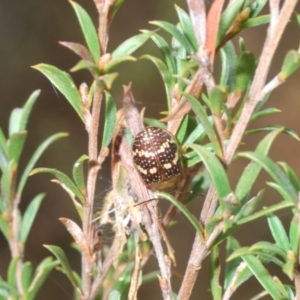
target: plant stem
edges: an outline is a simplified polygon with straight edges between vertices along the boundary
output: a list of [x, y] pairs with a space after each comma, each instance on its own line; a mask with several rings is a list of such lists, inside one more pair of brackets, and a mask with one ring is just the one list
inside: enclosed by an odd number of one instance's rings
[[[87, 202], [84, 207], [83, 224], [83, 233], [87, 240], [91, 251], [93, 243], [94, 224], [91, 224], [92, 216], [97, 175], [100, 168], [100, 165], [98, 161], [98, 133], [100, 114], [102, 98], [103, 96], [102, 91], [96, 84], [95, 89], [91, 118], [87, 121], [86, 127], [88, 134], [89, 139], [88, 142], [89, 167], [87, 181]], [[92, 280], [92, 276], [90, 268], [87, 257], [82, 253], [82, 288], [86, 300], [90, 293]]]

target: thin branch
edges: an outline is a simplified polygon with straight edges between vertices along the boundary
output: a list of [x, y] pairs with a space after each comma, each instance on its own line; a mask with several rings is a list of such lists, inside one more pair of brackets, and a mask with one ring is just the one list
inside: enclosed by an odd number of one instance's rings
[[[98, 162], [98, 131], [102, 98], [103, 97], [102, 90], [96, 85], [93, 102], [92, 115], [89, 123], [86, 123], [86, 129], [88, 133], [88, 145], [89, 163], [89, 167], [87, 181], [87, 202], [84, 207], [83, 222], [83, 233], [86, 238], [88, 242], [89, 247], [91, 248], [93, 244], [94, 232], [94, 224], [91, 223], [92, 217], [93, 207], [97, 176], [100, 166]], [[92, 273], [88, 263], [88, 259], [83, 252], [82, 257], [82, 288], [85, 296], [89, 295], [91, 287], [92, 279]]]
[[260, 99], [260, 94], [262, 90], [265, 83], [266, 79], [270, 66], [272, 60], [283, 32], [297, 3], [297, 0], [292, 0], [288, 1], [285, 1], [279, 16], [277, 24], [273, 26], [269, 26], [268, 32], [259, 63], [257, 68], [255, 74], [250, 90], [249, 94], [249, 98], [247, 102], [244, 107], [240, 117], [234, 129], [228, 145], [226, 150], [225, 159], [227, 164], [230, 163], [237, 148], [241, 140], [252, 115], [256, 106]]

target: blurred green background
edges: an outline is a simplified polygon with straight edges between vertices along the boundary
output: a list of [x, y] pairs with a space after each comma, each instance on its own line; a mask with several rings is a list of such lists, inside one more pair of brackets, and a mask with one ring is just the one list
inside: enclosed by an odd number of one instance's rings
[[[67, 71], [79, 60], [71, 51], [59, 45], [57, 41], [70, 41], [84, 43], [80, 29], [70, 4], [65, 0], [0, 0], [0, 125], [6, 134], [10, 111], [14, 108], [22, 106], [32, 91], [40, 88], [42, 92], [33, 110], [28, 127], [29, 134], [21, 162], [22, 168], [39, 144], [51, 134], [62, 131], [69, 132], [70, 136], [53, 144], [40, 159], [38, 166], [56, 168], [70, 175], [74, 161], [86, 152], [86, 133], [83, 125], [68, 103], [40, 73], [29, 67], [42, 62], [53, 65]], [[63, 247], [67, 253], [72, 265], [76, 270], [80, 270], [80, 261], [78, 253], [70, 248], [71, 238], [58, 218], [67, 217], [78, 221], [76, 213], [67, 195], [59, 186], [50, 182], [51, 177], [47, 175], [37, 175], [29, 179], [20, 207], [23, 211], [35, 195], [43, 192], [47, 193], [28, 240], [25, 259], [31, 261], [36, 266], [42, 258], [51, 254], [43, 248], [42, 244], [54, 244]], [[121, 107], [122, 85], [132, 82], [134, 95], [139, 108], [146, 107], [146, 116], [159, 118], [159, 112], [166, 110], [164, 88], [159, 74], [151, 62], [142, 60], [134, 63], [125, 63], [118, 67], [119, 77], [115, 83], [112, 93], [119, 108]], [[186, 10], [185, 1], [149, 1], [125, 0], [112, 24], [110, 32], [109, 52], [126, 39], [138, 33], [139, 29], [155, 29], [147, 22], [153, 20], [165, 20], [177, 23], [174, 2]], [[281, 109], [281, 113], [252, 124], [252, 128], [270, 124], [283, 124], [300, 133], [299, 112], [300, 114], [299, 98], [300, 72], [298, 71], [282, 86], [275, 91], [267, 105]], [[176, 251], [177, 265], [173, 282], [174, 291], [177, 292], [184, 272], [194, 236], [192, 227], [179, 215], [177, 225], [169, 231], [171, 243]], [[270, 156], [277, 161], [287, 161], [300, 176], [299, 143], [282, 134], [275, 143]], [[72, 288], [62, 273], [53, 271], [36, 299], [72, 299]], [[288, 49], [298, 49], [300, 31], [294, 19], [289, 25], [275, 57], [270, 73], [269, 80], [279, 71], [284, 55]], [[239, 230], [235, 235], [243, 246], [265, 239], [271, 241], [266, 220], [262, 219]], [[248, 30], [241, 34], [245, 39], [246, 46], [258, 57], [266, 34], [266, 26], [261, 28]], [[208, 260], [206, 260], [195, 287], [192, 299], [210, 299], [208, 276]], [[96, 197], [96, 205], [101, 207], [101, 200], [111, 185], [108, 160], [99, 175], [99, 185]], [[161, 294], [156, 281], [144, 285], [140, 290], [138, 299], [161, 299]], [[0, 235], [0, 275], [5, 278], [10, 256], [5, 240]], [[254, 279], [243, 286], [233, 299], [248, 299], [261, 289]], [[247, 161], [238, 158], [230, 167], [229, 174], [233, 188]], [[245, 138], [240, 150], [253, 150], [258, 142], [264, 135], [260, 134]], [[88, 11], [96, 24], [97, 20], [96, 10], [92, 0], [76, 1]], [[76, 85], [82, 82], [91, 83], [91, 77], [88, 72], [82, 71], [73, 75]], [[263, 206], [280, 201], [280, 196], [268, 188]], [[160, 55], [150, 41], [135, 54], [138, 56], [145, 53]], [[253, 188], [253, 194], [262, 189], [270, 178], [263, 174]], [[200, 197], [189, 206], [198, 217], [204, 199]], [[148, 262], [145, 272], [158, 269], [156, 261], [153, 256]], [[279, 213], [287, 225], [291, 217], [287, 210]], [[271, 266], [270, 272], [279, 277], [281, 271]], [[163, 210], [167, 203], [160, 203]], [[216, 73], [219, 64], [217, 58]], [[283, 275], [283, 281], [289, 282]]]

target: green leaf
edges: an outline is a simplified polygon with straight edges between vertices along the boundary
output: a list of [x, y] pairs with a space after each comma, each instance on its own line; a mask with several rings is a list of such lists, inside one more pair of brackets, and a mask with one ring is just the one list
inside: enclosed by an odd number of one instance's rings
[[108, 300], [121, 300], [121, 295], [119, 291], [115, 290], [114, 290], [110, 292]]
[[249, 222], [259, 218], [267, 215], [274, 212], [287, 208], [294, 207], [294, 204], [288, 200], [289, 201], [283, 201], [277, 204], [270, 206], [259, 211], [251, 215], [240, 220], [236, 221], [236, 223], [238, 226]]
[[123, 56], [127, 56], [131, 54], [144, 44], [153, 34], [153, 32], [146, 32], [134, 36], [128, 39], [118, 46], [112, 53], [112, 58], [111, 63], [116, 59], [121, 57]]
[[40, 90], [36, 90], [31, 94], [23, 107], [22, 111], [22, 115], [21, 117], [19, 130], [22, 131], [26, 129], [28, 121], [28, 119], [32, 110], [33, 106], [35, 103], [40, 94], [41, 91]]
[[82, 155], [75, 163], [73, 167], [73, 178], [76, 185], [79, 190], [84, 197], [86, 196], [85, 177], [84, 178], [83, 164], [87, 159], [88, 161], [88, 156], [86, 155]]
[[92, 56], [95, 63], [97, 64], [100, 56], [100, 49], [98, 37], [97, 32], [91, 19], [87, 12], [83, 9], [80, 5], [73, 1], [70, 1], [71, 4], [73, 8], [74, 9], [85, 39], [90, 52]]
[[278, 163], [283, 169], [289, 178], [291, 183], [293, 184], [294, 188], [298, 191], [300, 191], [300, 184], [299, 179], [296, 173], [295, 172], [287, 163], [283, 162], [278, 162]]
[[22, 286], [25, 293], [27, 296], [28, 290], [28, 289], [30, 285], [32, 278], [32, 266], [31, 262], [25, 262], [23, 265], [21, 277], [22, 281]]
[[[256, 180], [256, 179], [260, 172], [262, 167], [259, 163], [251, 162], [245, 169], [240, 178], [235, 191], [236, 196], [241, 203], [245, 203], [253, 185]], [[255, 151], [256, 152], [261, 154], [266, 155], [269, 153], [270, 148], [273, 143], [275, 139], [282, 131], [282, 129], [278, 129], [270, 133], [266, 136], [263, 139], [258, 145]]]
[[247, 202], [244, 206], [240, 207], [239, 211], [238, 212], [235, 216], [235, 219], [234, 217], [235, 222], [239, 220], [252, 215], [260, 203], [263, 197], [264, 193], [263, 191], [260, 191], [257, 196], [254, 197]]
[[221, 117], [222, 113], [222, 106], [225, 101], [226, 101], [227, 97], [227, 93], [226, 88], [225, 88], [221, 86], [214, 86], [211, 91], [209, 95], [209, 98], [210, 108], [213, 114], [214, 115], [220, 117]]
[[251, 83], [254, 73], [256, 64], [256, 60], [253, 54], [249, 51], [244, 51], [238, 59], [236, 63], [235, 75], [236, 77], [236, 90], [238, 93], [242, 93]]
[[35, 273], [32, 281], [31, 282], [27, 295], [28, 295], [28, 299], [35, 299], [36, 295], [51, 271], [51, 270], [59, 265], [59, 261], [53, 261], [52, 257], [47, 257], [41, 262], [35, 271]]
[[211, 290], [213, 297], [214, 300], [221, 300], [222, 298], [222, 288], [220, 285], [220, 276], [221, 268], [219, 256], [219, 248], [216, 246], [212, 248], [211, 255], [211, 271], [210, 282]]
[[267, 24], [269, 23], [271, 18], [270, 15], [263, 15], [255, 18], [252, 18], [241, 24], [241, 29], [251, 28]]
[[45, 194], [39, 194], [31, 201], [23, 216], [22, 222], [21, 223], [19, 241], [24, 244], [25, 244], [32, 225], [40, 206], [42, 201], [45, 196]]
[[207, 115], [205, 110], [198, 100], [192, 96], [188, 94], [185, 94], [185, 96], [188, 100], [191, 105], [194, 112], [195, 112], [196, 116], [202, 124], [203, 128], [209, 139], [212, 143], [212, 145], [216, 154], [220, 155], [221, 153], [221, 149], [218, 140], [217, 136], [209, 119]]
[[256, 0], [254, 4], [254, 8], [252, 8], [251, 15], [251, 17], [256, 17], [261, 11], [267, 2], [269, 0]]
[[219, 26], [219, 30], [217, 40], [217, 45], [219, 45], [221, 41], [232, 24], [232, 23], [236, 17], [243, 7], [245, 1], [243, 0], [239, 0], [241, 1], [235, 1], [225, 9], [226, 10], [222, 13]]
[[155, 194], [158, 198], [162, 198], [167, 200], [171, 202], [175, 207], [177, 207], [180, 212], [186, 216], [186, 217], [192, 225], [196, 230], [199, 235], [200, 239], [203, 240], [203, 230], [200, 225], [198, 221], [195, 217], [195, 216], [191, 214], [185, 206], [181, 203], [177, 201], [174, 197], [169, 194], [162, 192], [155, 192]]
[[102, 144], [102, 148], [107, 147], [108, 147], [112, 139], [114, 131], [116, 124], [116, 119], [117, 109], [113, 99], [111, 95], [107, 92], [105, 92], [105, 101], [106, 106], [105, 113], [105, 121], [103, 133]]
[[168, 104], [168, 110], [171, 111], [171, 110], [172, 104], [171, 106], [172, 101], [171, 88], [172, 88], [174, 83], [174, 79], [171, 75], [165, 63], [161, 60], [153, 56], [149, 55], [143, 55], [143, 56], [139, 58], [143, 59], [147, 59], [153, 62], [159, 71], [162, 77], [166, 92]]
[[300, 66], [300, 53], [297, 52], [299, 51], [294, 50], [290, 50], [286, 55], [284, 59], [284, 61], [279, 76], [281, 80], [285, 80], [297, 70]]
[[193, 144], [186, 144], [185, 147], [193, 149], [202, 159], [204, 164], [210, 175], [216, 189], [220, 204], [222, 212], [225, 207], [225, 201], [227, 197], [231, 194], [231, 190], [228, 178], [223, 166], [216, 156], [202, 146]]
[[[241, 258], [237, 258], [229, 261], [227, 261], [226, 266], [224, 289], [226, 291], [230, 285], [235, 287], [235, 289], [239, 286], [235, 285], [237, 284], [233, 285], [232, 282], [237, 279], [234, 278], [239, 275], [237, 270], [241, 262]], [[227, 238], [226, 249], [226, 257], [230, 257], [230, 256], [235, 250], [240, 248], [240, 244], [238, 242], [234, 237], [230, 236]]]
[[61, 265], [63, 271], [66, 275], [75, 289], [78, 291], [81, 296], [82, 294], [79, 284], [78, 286], [78, 284], [77, 280], [76, 280], [70, 265], [67, 257], [64, 252], [60, 247], [51, 245], [44, 245], [44, 247], [48, 249], [59, 261]]
[[48, 78], [53, 85], [63, 94], [74, 109], [83, 122], [84, 120], [83, 109], [83, 105], [81, 99], [81, 97], [76, 87], [76, 86], [71, 77], [68, 73], [64, 72], [57, 68], [53, 66], [45, 64], [39, 64], [32, 67], [39, 71]]
[[281, 221], [280, 220], [276, 215], [272, 214], [270, 214], [267, 218], [269, 226], [270, 229], [273, 237], [276, 243], [283, 251], [287, 252], [292, 249], [290, 249], [290, 245], [288, 237], [286, 232]]
[[276, 113], [280, 112], [282, 111], [276, 108], [266, 108], [266, 109], [254, 113], [251, 118], [251, 122], [255, 121], [265, 116], [266, 116]]
[[185, 11], [175, 4], [175, 8], [179, 19], [180, 20], [180, 24], [184, 34], [188, 40], [191, 44], [195, 52], [198, 50], [198, 45], [196, 37], [194, 31], [192, 23], [190, 17]]
[[188, 115], [186, 115], [181, 122], [176, 134], [176, 138], [179, 144], [181, 145], [183, 143], [186, 133], [189, 119]]
[[18, 262], [20, 259], [20, 257], [14, 257], [16, 258], [12, 258], [10, 261], [7, 274], [7, 282], [12, 286], [17, 286], [16, 280], [16, 269]]
[[9, 136], [10, 136], [15, 133], [19, 132], [20, 125], [22, 114], [22, 108], [15, 108], [11, 113], [9, 120]]
[[260, 251], [265, 252], [272, 255], [276, 256], [276, 255], [280, 256], [285, 259], [286, 257], [286, 252], [278, 245], [270, 243], [271, 242], [261, 241], [263, 242], [258, 242], [251, 246], [250, 249], [251, 252], [256, 252]]
[[279, 125], [271, 125], [273, 126], [268, 126], [261, 128], [259, 128], [251, 130], [247, 130], [245, 133], [245, 135], [249, 135], [251, 134], [258, 133], [266, 131], [273, 131], [277, 129], [283, 128], [283, 130], [282, 132], [293, 138], [300, 140], [296, 132], [286, 127], [283, 127]]
[[134, 61], [138, 60], [134, 57], [129, 55], [124, 55], [111, 60], [105, 67], [105, 71], [103, 72], [107, 73], [113, 69], [115, 67], [121, 63], [127, 61]]
[[0, 216], [0, 230], [6, 239], [8, 243], [9, 241], [10, 243], [10, 236], [9, 231], [10, 233], [10, 228], [7, 222], [7, 220], [6, 222], [1, 214]]
[[264, 288], [271, 296], [272, 298], [277, 300], [284, 299], [288, 299], [288, 296], [286, 292], [279, 284], [274, 281], [272, 277], [267, 270], [262, 264], [260, 260], [256, 257], [252, 255], [247, 255], [242, 257], [252, 272], [259, 282]]
[[293, 280], [295, 276], [295, 268], [297, 268], [297, 259], [295, 254], [293, 251], [289, 251], [286, 256], [286, 262], [283, 266], [282, 269], [284, 273], [288, 276], [290, 280]]
[[228, 86], [229, 92], [233, 92], [235, 88], [236, 83], [235, 76], [235, 66], [237, 59], [237, 58], [234, 46], [232, 42], [228, 41], [221, 49], [222, 68], [220, 80], [220, 85], [223, 86]]
[[80, 60], [77, 64], [70, 69], [70, 72], [77, 72], [77, 71], [86, 69], [90, 70], [95, 73], [95, 74], [100, 75], [100, 72], [97, 66], [92, 62], [88, 60]]
[[47, 168], [37, 168], [33, 170], [30, 175], [33, 175], [39, 173], [47, 173], [51, 174], [56, 177], [64, 188], [69, 190], [76, 195], [76, 196], [80, 201], [81, 203], [85, 203], [85, 199], [83, 195], [70, 178], [65, 174], [55, 169]]
[[17, 193], [17, 197], [21, 198], [22, 192], [24, 188], [29, 175], [35, 164], [40, 157], [43, 153], [52, 143], [60, 138], [68, 136], [68, 134], [66, 133], [59, 133], [53, 135], [45, 140], [36, 150], [29, 161], [22, 175], [18, 186]]
[[273, 162], [270, 158], [260, 153], [254, 152], [256, 153], [250, 152], [243, 152], [245, 153], [240, 153], [239, 156], [245, 157], [252, 160], [252, 161], [256, 162], [266, 170], [268, 174], [272, 177], [279, 186], [281, 186], [286, 193], [289, 197], [287, 200], [294, 202], [292, 203], [297, 203], [298, 199], [298, 191], [295, 190], [289, 179], [279, 166]]
[[8, 145], [9, 157], [12, 162], [13, 160], [14, 166], [16, 166], [17, 167], [23, 148], [27, 134], [28, 133], [24, 131], [22, 132], [16, 132], [11, 135], [9, 139]]
[[168, 22], [162, 21], [151, 21], [150, 24], [155, 25], [163, 29], [167, 32], [180, 43], [180, 44], [187, 52], [187, 53], [191, 55], [192, 54], [195, 52], [192, 45], [191, 44], [184, 34], [174, 25]]
[[291, 246], [292, 251], [296, 254], [298, 253], [299, 244], [300, 234], [299, 217], [296, 215], [294, 215], [292, 220], [290, 224], [289, 233], [289, 238]]
[[[151, 38], [161, 52], [166, 62], [169, 72], [173, 75], [177, 74], [176, 62], [173, 56], [170, 48], [167, 42], [162, 37], [155, 33], [152, 34]], [[150, 32], [145, 30], [144, 30], [141, 32]]]

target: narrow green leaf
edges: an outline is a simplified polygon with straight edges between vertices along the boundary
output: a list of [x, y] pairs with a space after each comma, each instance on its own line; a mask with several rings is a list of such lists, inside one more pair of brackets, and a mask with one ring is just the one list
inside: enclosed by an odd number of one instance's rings
[[290, 280], [293, 280], [295, 276], [295, 268], [297, 268], [298, 262], [298, 261], [294, 252], [293, 251], [289, 251], [285, 257], [286, 258], [286, 262], [283, 266], [282, 269], [284, 273], [288, 276]]
[[39, 64], [32, 67], [39, 71], [48, 78], [53, 85], [63, 94], [74, 109], [81, 119], [84, 122], [83, 106], [80, 95], [76, 87], [76, 86], [71, 77], [68, 73], [64, 72], [57, 68], [53, 66], [45, 64]]
[[116, 123], [116, 117], [117, 109], [113, 99], [111, 95], [107, 92], [105, 92], [105, 102], [106, 106], [105, 111], [105, 121], [103, 133], [102, 144], [102, 148], [107, 147], [108, 147], [110, 143], [113, 136], [114, 131]]
[[178, 17], [180, 21], [180, 24], [184, 34], [188, 40], [191, 44], [195, 52], [197, 52], [198, 48], [198, 45], [197, 40], [195, 35], [194, 30], [190, 17], [183, 9], [176, 5], [175, 6], [175, 7]]
[[157, 119], [144, 117], [144, 119], [143, 120], [145, 125], [150, 126], [158, 127], [163, 129], [167, 129], [166, 126], [166, 124], [161, 122], [158, 120]]
[[279, 203], [268, 207], [261, 210], [249, 216], [237, 221], [236, 224], [239, 226], [243, 224], [247, 223], [254, 220], [267, 215], [274, 212], [287, 208], [294, 207], [294, 204], [290, 201], [283, 201]]
[[10, 243], [10, 236], [9, 231], [10, 233], [10, 228], [6, 220], [5, 221], [2, 215], [0, 215], [0, 230], [6, 239], [8, 243], [9, 241]]
[[143, 55], [143, 56], [139, 58], [143, 59], [147, 59], [153, 62], [157, 68], [161, 75], [164, 83], [167, 97], [168, 105], [168, 109], [170, 112], [172, 105], [171, 107], [172, 99], [171, 90], [172, 88], [174, 83], [174, 79], [171, 75], [165, 63], [161, 60], [153, 56], [149, 55]]
[[127, 61], [134, 61], [138, 60], [134, 57], [129, 55], [124, 55], [111, 60], [105, 67], [105, 73], [111, 72], [110, 71], [121, 63]]
[[[260, 172], [262, 167], [259, 163], [251, 162], [244, 171], [241, 176], [236, 188], [235, 192], [236, 196], [239, 200], [241, 203], [245, 203], [253, 185], [256, 180], [256, 179]], [[282, 129], [278, 129], [270, 133], [266, 136], [263, 139], [258, 145], [255, 151], [264, 155], [268, 155], [270, 148], [273, 143], [275, 139], [282, 131]]]
[[9, 122], [9, 136], [20, 131], [20, 125], [22, 114], [22, 108], [14, 108], [10, 115]]
[[283, 133], [287, 134], [289, 136], [298, 140], [300, 140], [299, 137], [296, 132], [286, 127], [283, 127], [279, 125], [271, 125], [273, 126], [268, 126], [251, 130], [247, 130], [245, 133], [245, 135], [255, 134], [258, 133], [266, 131], [273, 131], [277, 129], [283, 128]]
[[216, 86], [214, 87], [213, 87], [209, 95], [209, 98], [210, 108], [213, 114], [214, 115], [220, 117], [221, 117], [222, 113], [222, 106], [225, 102], [227, 98], [227, 93], [226, 88], [225, 88], [221, 86]]
[[121, 295], [119, 291], [114, 290], [110, 292], [108, 300], [121, 300]]
[[245, 0], [241, 0], [239, 1], [235, 1], [225, 9], [226, 10], [222, 13], [219, 26], [219, 30], [217, 40], [217, 45], [219, 45], [219, 44], [232, 24], [233, 21], [236, 17], [239, 12], [240, 12], [244, 5]]
[[23, 148], [27, 134], [26, 130], [22, 132], [16, 132], [11, 135], [9, 139], [8, 144], [9, 157], [11, 161], [13, 161], [15, 166], [17, 167], [19, 162], [19, 161]]
[[185, 147], [193, 149], [202, 159], [204, 164], [210, 175], [216, 189], [219, 200], [220, 202], [221, 210], [222, 212], [225, 206], [224, 200], [231, 194], [231, 190], [228, 178], [223, 166], [216, 156], [202, 146], [193, 144], [186, 144]]
[[[225, 279], [224, 286], [225, 292], [229, 286], [234, 278], [237, 274], [237, 269], [241, 262], [241, 259], [239, 258], [228, 261], [226, 264]], [[227, 238], [226, 247], [226, 257], [230, 257], [230, 256], [235, 250], [240, 248], [240, 244], [238, 242], [234, 237], [230, 236]]]
[[28, 119], [32, 110], [33, 106], [35, 103], [41, 92], [40, 90], [36, 90], [31, 94], [23, 107], [23, 109], [21, 118], [20, 123], [20, 131], [22, 131], [26, 129], [28, 121]]
[[38, 211], [41, 203], [43, 199], [45, 196], [45, 194], [39, 194], [31, 201], [29, 205], [24, 214], [21, 225], [20, 230], [20, 234], [19, 239], [21, 243], [25, 244], [32, 225]]
[[235, 216], [234, 221], [235, 219], [235, 222], [239, 220], [247, 217], [252, 215], [260, 203], [263, 197], [264, 193], [264, 191], [260, 191], [257, 196], [254, 197], [247, 202], [246, 203], [244, 206], [240, 207], [239, 211], [238, 212]]
[[65, 137], [69, 134], [66, 133], [59, 133], [53, 135], [44, 141], [36, 150], [29, 161], [22, 175], [18, 186], [17, 193], [17, 197], [21, 198], [22, 192], [23, 190], [29, 175], [35, 164], [40, 157], [43, 153], [52, 143], [60, 138]]
[[233, 43], [229, 40], [221, 49], [222, 68], [220, 80], [220, 85], [223, 86], [228, 86], [228, 89], [230, 93], [234, 91], [235, 89], [236, 84], [235, 75], [235, 66], [237, 59], [237, 57]]
[[298, 23], [298, 24], [300, 28], [300, 16], [297, 12], [296, 15], [296, 19]]
[[81, 60], [74, 65], [70, 70], [70, 72], [75, 72], [86, 69], [90, 70], [95, 73], [95, 74], [100, 75], [100, 73], [99, 69], [96, 64], [88, 60]]
[[6, 154], [8, 154], [8, 149], [6, 143], [6, 138], [1, 128], [0, 129], [0, 150], [2, 147], [2, 151]]
[[212, 248], [211, 255], [211, 271], [210, 282], [211, 290], [213, 297], [214, 300], [221, 300], [222, 298], [222, 288], [220, 285], [220, 276], [221, 268], [219, 256], [219, 248], [216, 246]]
[[300, 234], [299, 217], [296, 215], [295, 214], [290, 224], [289, 233], [289, 238], [292, 250], [296, 255], [298, 252], [299, 244]]
[[293, 184], [294, 188], [298, 191], [300, 191], [300, 182], [298, 177], [294, 170], [286, 163], [284, 162], [278, 162], [278, 163], [283, 169], [289, 178], [291, 183]]
[[171, 202], [174, 206], [178, 208], [181, 213], [185, 215], [188, 220], [196, 230], [199, 235], [200, 239], [203, 240], [203, 231], [198, 221], [195, 217], [195, 216], [191, 214], [185, 206], [179, 202], [172, 196], [169, 194], [162, 192], [155, 192], [155, 194], [158, 198], [162, 198], [167, 200]]
[[270, 158], [260, 153], [254, 152], [256, 153], [250, 152], [243, 152], [245, 153], [240, 153], [239, 156], [245, 157], [252, 160], [252, 161], [256, 162], [265, 169], [268, 174], [274, 179], [276, 183], [284, 189], [289, 197], [287, 200], [291, 201], [295, 204], [298, 200], [298, 191], [295, 190], [289, 179], [279, 166], [273, 162]]
[[146, 32], [134, 36], [128, 39], [118, 46], [112, 53], [112, 61], [122, 56], [127, 56], [131, 54], [144, 44], [153, 34], [153, 32]]
[[252, 9], [251, 13], [251, 17], [256, 17], [261, 11], [264, 7], [268, 0], [256, 0], [254, 4], [254, 9]]
[[20, 259], [20, 257], [14, 257], [16, 258], [12, 258], [10, 261], [7, 274], [7, 281], [10, 285], [16, 287], [17, 285], [16, 280], [16, 268], [17, 264]]
[[259, 111], [253, 114], [251, 118], [251, 122], [255, 121], [265, 116], [266, 116], [276, 113], [277, 113], [282, 111], [276, 108], [267, 108], [261, 111]]
[[82, 293], [79, 285], [73, 274], [73, 270], [72, 270], [67, 257], [64, 252], [60, 247], [51, 245], [44, 245], [44, 247], [48, 249], [59, 261], [64, 272], [70, 281], [74, 288], [82, 295]]
[[249, 268], [260, 283], [264, 288], [273, 298], [274, 299], [278, 300], [283, 299], [288, 299], [288, 296], [285, 290], [284, 290], [274, 281], [272, 277], [267, 270], [262, 264], [260, 260], [256, 257], [252, 255], [247, 255], [242, 257], [244, 261], [245, 261]]
[[46, 279], [53, 268], [57, 267], [59, 265], [59, 261], [53, 261], [52, 257], [47, 257], [41, 262], [35, 271], [35, 273], [32, 281], [31, 282], [30, 287], [29, 285], [27, 296], [28, 294], [28, 299], [35, 299], [36, 295]]
[[198, 100], [191, 95], [187, 94], [185, 94], [185, 96], [188, 100], [191, 105], [194, 112], [195, 112], [196, 116], [202, 124], [203, 128], [209, 139], [212, 143], [213, 148], [214, 146], [214, 150], [219, 156], [221, 153], [221, 149], [218, 140], [217, 136], [210, 121], [204, 108]]
[[281, 221], [276, 215], [272, 214], [270, 214], [267, 218], [270, 230], [275, 241], [279, 248], [280, 247], [283, 251], [287, 252], [291, 249], [288, 237], [286, 232]]
[[93, 23], [89, 15], [88, 14], [80, 5], [73, 1], [70, 1], [71, 4], [73, 8], [74, 9], [85, 39], [90, 52], [92, 56], [95, 63], [97, 64], [100, 56], [100, 49], [98, 37], [97, 32]]
[[88, 156], [86, 155], [82, 155], [75, 163], [73, 167], [73, 177], [74, 181], [77, 186], [77, 187], [83, 196], [87, 196], [86, 195], [85, 178], [83, 168], [83, 164], [87, 159], [88, 161]]
[[36, 168], [29, 174], [32, 175], [39, 173], [47, 173], [51, 174], [57, 178], [60, 182], [61, 184], [74, 193], [81, 203], [85, 203], [85, 198], [70, 178], [65, 174], [55, 169], [47, 168]]
[[23, 265], [21, 277], [22, 281], [22, 286], [25, 293], [26, 294], [28, 293], [28, 289], [30, 285], [32, 278], [32, 266], [31, 262], [25, 262]]
[[236, 89], [238, 93], [242, 93], [251, 83], [254, 73], [256, 64], [256, 60], [252, 52], [248, 51], [244, 51], [241, 55], [236, 62], [235, 77], [236, 75]]
[[270, 15], [263, 15], [255, 18], [252, 18], [241, 24], [241, 29], [251, 28], [267, 24], [269, 23], [271, 18]]
[[[160, 36], [156, 33], [153, 33], [152, 37], [151, 35], [151, 38], [161, 52], [166, 62], [169, 72], [173, 75], [177, 74], [176, 62], [172, 54], [172, 52], [167, 42]], [[150, 32], [145, 30], [144, 30], [141, 32]]]
[[6, 169], [9, 163], [8, 152], [8, 148], [6, 144], [6, 139], [0, 127], [0, 171], [1, 169], [3, 173], [5, 169]]
[[180, 145], [183, 143], [186, 133], [189, 119], [189, 117], [190, 116], [186, 115], [181, 122], [180, 126], [177, 131], [176, 136], [176, 138], [177, 140]]
[[260, 251], [265, 252], [272, 255], [276, 256], [276, 255], [280, 256], [284, 259], [285, 259], [287, 254], [286, 253], [278, 244], [273, 244], [269, 242], [263, 241], [262, 242], [258, 242], [251, 246], [250, 249], [251, 252], [255, 252]]
[[191, 55], [191, 54], [195, 53], [193, 47], [189, 41], [181, 31], [174, 25], [168, 22], [162, 21], [151, 21], [150, 24], [155, 25], [163, 29], [167, 32], [180, 43], [180, 44], [187, 52], [187, 53]]
[[300, 66], [300, 53], [297, 53], [299, 52], [295, 50], [291, 50], [286, 54], [281, 70], [280, 75], [279, 75], [282, 80], [284, 80], [294, 73]]

